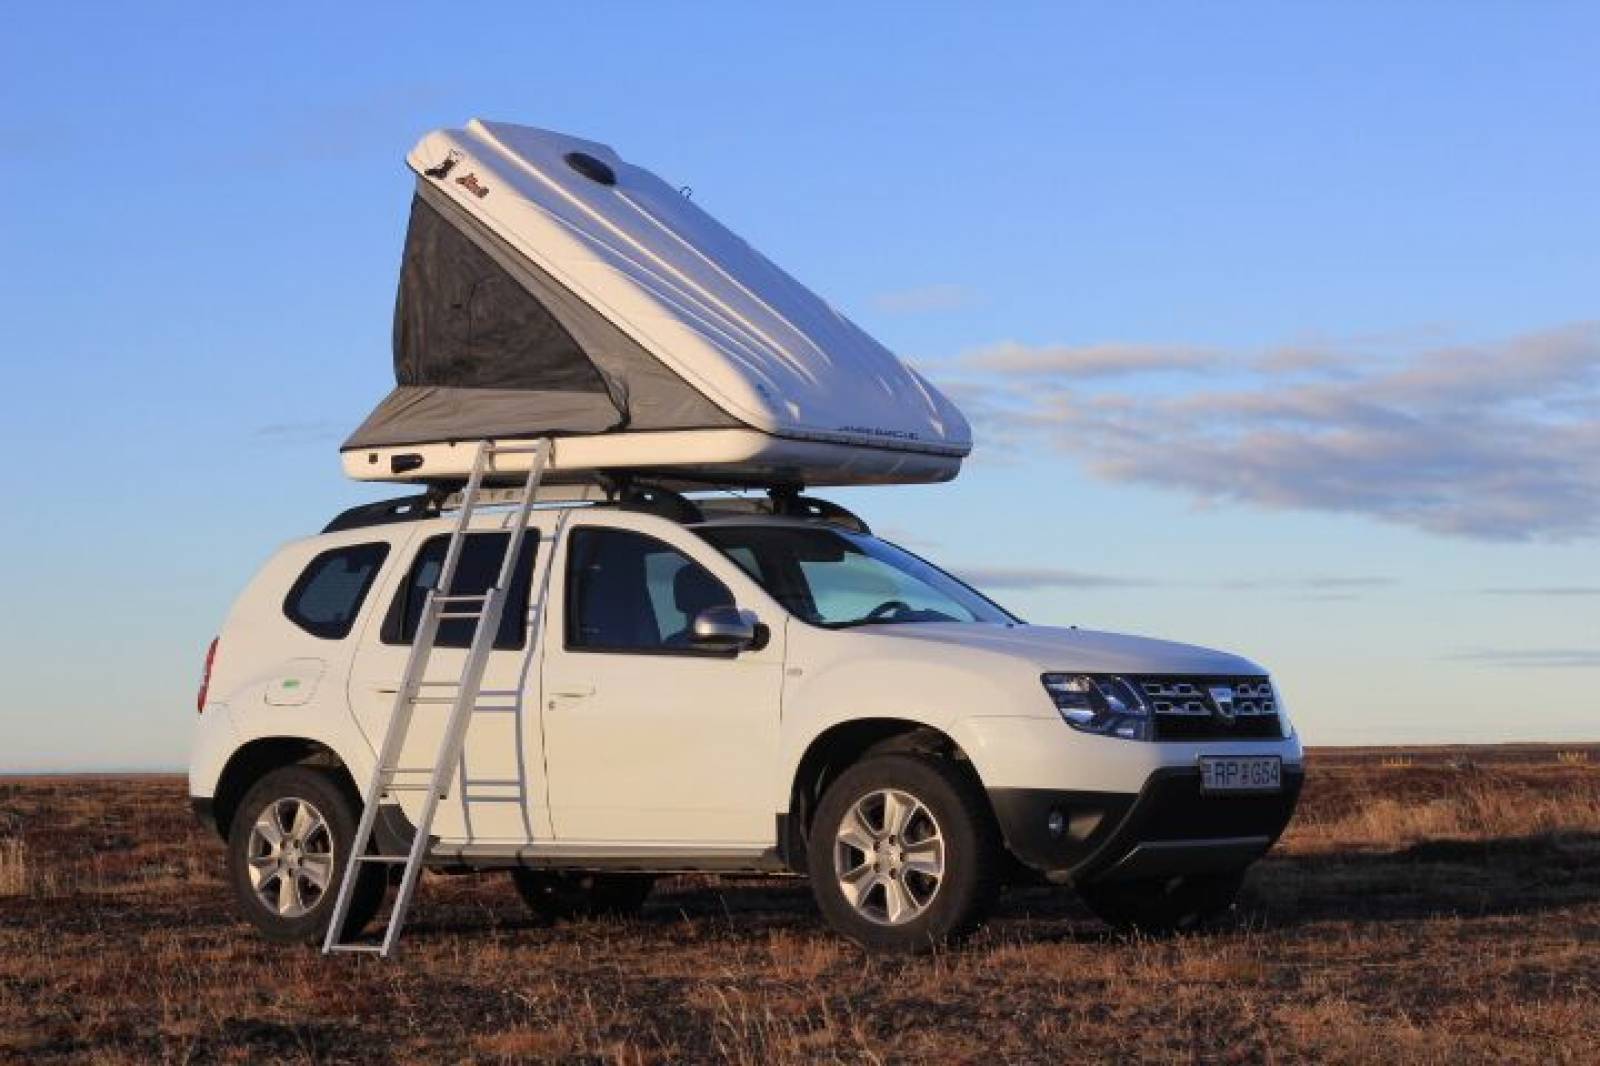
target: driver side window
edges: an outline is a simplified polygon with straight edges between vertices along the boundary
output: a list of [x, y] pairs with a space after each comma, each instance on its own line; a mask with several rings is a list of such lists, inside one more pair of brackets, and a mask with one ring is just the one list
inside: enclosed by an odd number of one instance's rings
[[690, 640], [693, 619], [707, 607], [735, 604], [733, 596], [715, 576], [677, 549], [653, 537], [625, 530], [583, 526], [572, 531], [568, 554], [566, 582], [566, 646], [569, 650], [703, 654]]

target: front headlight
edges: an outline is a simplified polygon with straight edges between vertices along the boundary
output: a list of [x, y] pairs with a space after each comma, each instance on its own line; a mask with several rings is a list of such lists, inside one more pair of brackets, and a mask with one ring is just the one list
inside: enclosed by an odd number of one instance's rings
[[1082, 732], [1137, 740], [1149, 739], [1151, 730], [1151, 711], [1137, 685], [1120, 676], [1050, 673], [1040, 676], [1044, 687], [1066, 723]]

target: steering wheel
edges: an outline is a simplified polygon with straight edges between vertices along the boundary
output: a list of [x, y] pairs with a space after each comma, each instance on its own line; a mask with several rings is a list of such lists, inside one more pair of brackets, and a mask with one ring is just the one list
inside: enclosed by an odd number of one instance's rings
[[872, 609], [865, 617], [865, 621], [874, 621], [883, 620], [895, 614], [912, 611], [910, 605], [900, 600], [888, 600]]

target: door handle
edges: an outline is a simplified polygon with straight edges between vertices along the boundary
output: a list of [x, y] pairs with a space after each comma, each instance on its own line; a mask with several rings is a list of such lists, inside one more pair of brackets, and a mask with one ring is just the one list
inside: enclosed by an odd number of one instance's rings
[[569, 684], [561, 687], [552, 689], [549, 695], [556, 698], [579, 699], [594, 695], [595, 689], [594, 685], [576, 684]]

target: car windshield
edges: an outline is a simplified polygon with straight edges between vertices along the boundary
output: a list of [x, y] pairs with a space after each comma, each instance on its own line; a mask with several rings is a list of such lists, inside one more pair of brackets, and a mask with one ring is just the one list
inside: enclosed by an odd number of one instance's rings
[[703, 527], [697, 533], [735, 562], [793, 614], [812, 624], [833, 628], [867, 625], [942, 622], [1007, 624], [1017, 620], [972, 589], [918, 557], [875, 537], [822, 527], [753, 524]]

